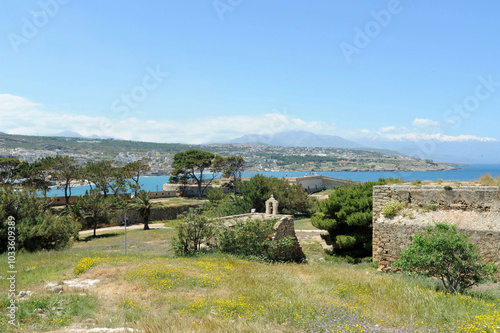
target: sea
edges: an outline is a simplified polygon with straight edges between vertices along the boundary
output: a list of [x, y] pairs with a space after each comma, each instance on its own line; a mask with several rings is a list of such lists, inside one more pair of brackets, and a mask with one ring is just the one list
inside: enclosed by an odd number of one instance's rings
[[[246, 172], [242, 173], [242, 177], [251, 177], [257, 174], [261, 174], [270, 177], [282, 178], [285, 177], [299, 177], [309, 175], [320, 175], [349, 180], [365, 182], [366, 181], [376, 181], [380, 178], [401, 178], [407, 181], [417, 180], [426, 181], [432, 181], [440, 179], [448, 181], [469, 181], [479, 179], [481, 175], [488, 173], [495, 178], [500, 174], [500, 164], [472, 164], [465, 166], [461, 166], [456, 170], [432, 171], [370, 171], [314, 172]], [[161, 191], [164, 183], [168, 183], [170, 176], [146, 176], [140, 178], [140, 182], [143, 189], [147, 191]], [[89, 186], [74, 186], [72, 189], [72, 194], [77, 196], [85, 194], [85, 191], [89, 189]], [[50, 196], [64, 196], [64, 190], [53, 188], [48, 194]]]

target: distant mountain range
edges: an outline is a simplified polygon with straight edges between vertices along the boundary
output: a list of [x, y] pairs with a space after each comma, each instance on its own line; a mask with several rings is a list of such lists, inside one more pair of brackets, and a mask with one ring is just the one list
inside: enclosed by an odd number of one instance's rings
[[[85, 137], [78, 133], [73, 131], [63, 131], [54, 135], [55, 137], [59, 137], [78, 138], [83, 138], [102, 139], [110, 139], [113, 137], [109, 137], [93, 135], [89, 137]], [[116, 139], [119, 140], [121, 139]]]
[[496, 141], [490, 142], [486, 142], [474, 140], [449, 142], [436, 140], [426, 140], [422, 141], [402, 140], [364, 139], [362, 143], [348, 140], [338, 136], [317, 134], [305, 131], [286, 131], [267, 136], [252, 134], [228, 141], [227, 143], [257, 143], [278, 146], [321, 147], [330, 147], [345, 148], [369, 150], [381, 152], [388, 154], [395, 154], [395, 152], [413, 157], [433, 160], [450, 163], [470, 163], [481, 164], [500, 163], [500, 142]]
[[80, 134], [76, 132], [70, 131], [63, 131], [54, 135], [54, 136], [59, 137], [72, 137], [76, 138], [80, 137], [82, 138], [84, 137]]
[[311, 132], [303, 131], [286, 131], [270, 135], [260, 135], [254, 134], [246, 135], [236, 139], [231, 140], [227, 143], [259, 143], [277, 146], [317, 147], [325, 147], [348, 148], [359, 148], [363, 146], [353, 141], [348, 140], [338, 136], [315, 134]]
[[[317, 134], [306, 131], [285, 131], [271, 135], [267, 135], [249, 134], [235, 139], [220, 143], [239, 144], [237, 143], [256, 144], [263, 144], [275, 146], [318, 147], [330, 147], [367, 150], [379, 152], [390, 155], [404, 155], [426, 159], [430, 159], [442, 162], [453, 163], [494, 164], [500, 164], [500, 141], [494, 141], [485, 142], [476, 140], [458, 141], [454, 142], [434, 140], [414, 141], [406, 139], [400, 140], [374, 139], [364, 139], [362, 143], [345, 139], [339, 136], [331, 135]], [[70, 131], [64, 131], [54, 135], [60, 137], [85, 138], [78, 133]], [[107, 139], [110, 137], [102, 137], [92, 136], [91, 138]]]
[[450, 163], [490, 164], [500, 164], [500, 142], [487, 142], [474, 140], [451, 142], [432, 140], [413, 141], [409, 140], [394, 141], [374, 140], [367, 143], [372, 147], [382, 147], [400, 152], [411, 157], [417, 157]]

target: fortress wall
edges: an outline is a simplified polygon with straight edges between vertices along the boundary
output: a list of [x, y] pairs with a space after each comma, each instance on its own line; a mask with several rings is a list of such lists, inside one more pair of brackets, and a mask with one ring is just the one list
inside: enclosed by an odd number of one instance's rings
[[[470, 241], [478, 245], [485, 260], [500, 265], [500, 188], [491, 186], [464, 186], [447, 189], [443, 186], [426, 186], [393, 185], [389, 186], [375, 186], [373, 190], [373, 260], [379, 263], [379, 269], [384, 270], [390, 269], [393, 262], [399, 258], [399, 253], [411, 244], [411, 238], [418, 232], [424, 231], [428, 225], [432, 225], [436, 222], [446, 222], [456, 225], [459, 230], [470, 233]], [[391, 217], [386, 217], [382, 214], [384, 205], [391, 200], [396, 200], [406, 205], [405, 209], [397, 216]]]
[[323, 177], [321, 176], [303, 176], [305, 177], [296, 178], [296, 183], [301, 185], [304, 189], [310, 193], [317, 192], [318, 192], [325, 189], [325, 186], [323, 182]]
[[307, 176], [299, 177], [295, 178], [295, 183], [300, 185], [306, 190], [310, 193], [318, 192], [320, 191], [338, 186], [351, 185], [352, 181], [330, 177], [318, 175], [316, 176]]

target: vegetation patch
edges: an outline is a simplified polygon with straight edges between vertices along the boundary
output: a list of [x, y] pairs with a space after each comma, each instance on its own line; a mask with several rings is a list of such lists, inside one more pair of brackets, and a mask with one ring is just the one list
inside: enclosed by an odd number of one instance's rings
[[442, 282], [445, 289], [454, 292], [462, 292], [488, 278], [493, 279], [493, 275], [498, 269], [495, 265], [483, 263], [478, 247], [472, 244], [468, 239], [469, 235], [466, 233], [457, 231], [456, 226], [443, 223], [437, 223], [432, 227], [428, 227], [425, 232], [416, 234], [412, 239], [412, 243], [407, 249], [402, 252], [399, 260], [395, 262], [395, 266], [407, 271], [426, 276], [438, 278]]
[[[62, 294], [63, 295], [29, 296], [18, 301], [18, 309], [16, 313], [16, 320], [19, 322], [18, 331], [28, 332], [37, 331], [46, 331], [50, 329], [65, 327], [76, 321], [80, 321], [87, 318], [92, 318], [99, 307], [99, 299], [95, 296], [70, 294], [66, 295]], [[0, 331], [7, 332], [12, 328], [7, 322], [6, 316], [0, 316]], [[5, 314], [8, 304], [8, 299], [0, 301], [0, 310]]]
[[404, 207], [402, 203], [396, 200], [392, 200], [384, 204], [383, 211], [383, 215], [387, 217], [392, 217], [397, 215]]
[[97, 266], [104, 264], [109, 264], [111, 265], [119, 263], [123, 263], [131, 260], [130, 258], [122, 257], [85, 257], [78, 262], [74, 269], [74, 274], [79, 275], [84, 273]]

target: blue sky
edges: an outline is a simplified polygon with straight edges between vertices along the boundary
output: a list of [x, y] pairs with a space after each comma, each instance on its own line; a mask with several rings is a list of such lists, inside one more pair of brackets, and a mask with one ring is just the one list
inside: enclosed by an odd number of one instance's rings
[[0, 131], [15, 134], [54, 134], [68, 129], [84, 135], [99, 135], [144, 141], [200, 143], [235, 138], [245, 134], [269, 134], [290, 129], [342, 136], [351, 139], [379, 138], [394, 140], [432, 139], [450, 141], [499, 141], [500, 135], [498, 130], [500, 105], [500, 24], [500, 3], [489, 1], [365, 1], [269, 1], [259, 0], [155, 1], [0, 0]]

